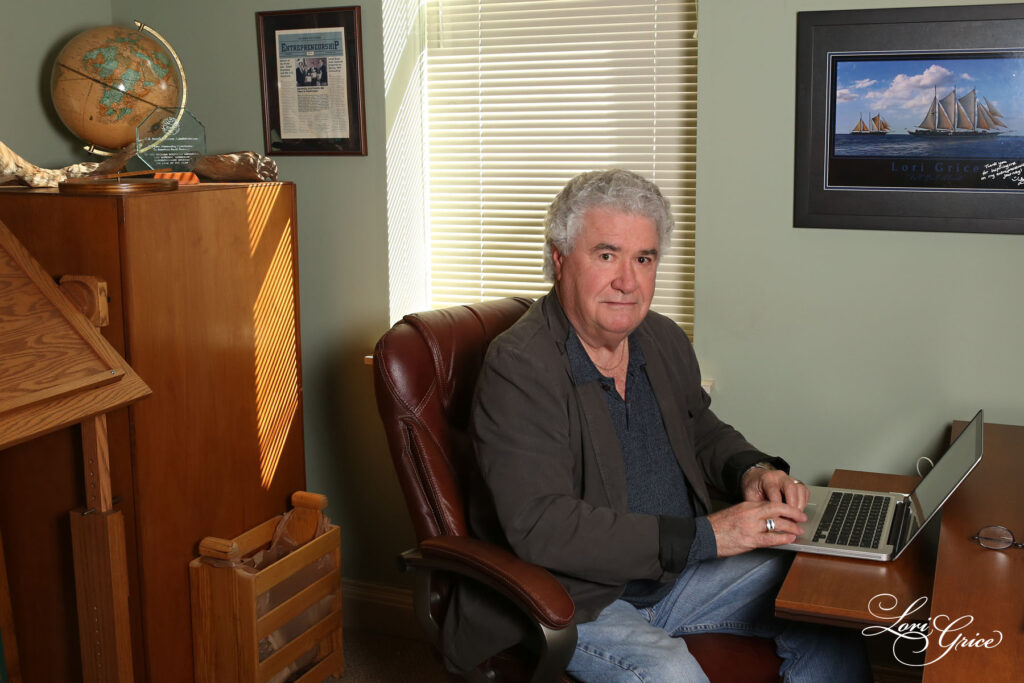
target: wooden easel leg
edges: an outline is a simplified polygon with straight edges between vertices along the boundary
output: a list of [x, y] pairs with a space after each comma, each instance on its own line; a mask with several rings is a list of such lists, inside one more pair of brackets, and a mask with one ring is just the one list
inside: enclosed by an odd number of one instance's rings
[[129, 601], [129, 587], [123, 515], [112, 509], [106, 418], [101, 415], [82, 423], [82, 434], [87, 510], [70, 512], [83, 675], [85, 683], [129, 683], [133, 678]]
[[2, 650], [0, 654], [6, 670], [7, 680], [11, 683], [18, 683], [22, 681], [14, 631], [13, 614], [10, 597], [3, 547], [2, 535], [0, 535], [0, 641], [2, 641]]
[[72, 511], [70, 515], [75, 571], [76, 595], [84, 682], [126, 683], [133, 680], [128, 582], [123, 517], [119, 511], [100, 512]]
[[112, 510], [112, 500], [109, 457], [109, 445], [107, 437], [107, 423], [105, 415], [99, 415], [81, 423], [85, 487], [87, 508], [100, 512], [106, 512]]

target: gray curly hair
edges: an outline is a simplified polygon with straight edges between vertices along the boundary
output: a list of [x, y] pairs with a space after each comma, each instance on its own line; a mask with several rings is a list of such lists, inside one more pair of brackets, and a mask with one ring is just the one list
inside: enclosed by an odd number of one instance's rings
[[552, 253], [553, 246], [564, 256], [570, 253], [582, 228], [584, 215], [591, 209], [601, 207], [651, 219], [657, 228], [659, 240], [659, 250], [664, 253], [669, 245], [674, 223], [669, 204], [654, 183], [631, 171], [620, 169], [610, 169], [583, 173], [572, 178], [559, 193], [549, 207], [545, 220], [544, 276], [547, 281], [554, 281], [555, 275]]

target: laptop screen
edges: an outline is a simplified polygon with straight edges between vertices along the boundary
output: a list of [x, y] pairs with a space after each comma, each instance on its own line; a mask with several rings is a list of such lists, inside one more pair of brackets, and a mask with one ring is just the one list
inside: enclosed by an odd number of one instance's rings
[[918, 484], [911, 494], [910, 498], [913, 515], [910, 530], [911, 534], [926, 523], [940, 508], [960, 483], [971, 471], [981, 459], [983, 450], [983, 411], [979, 411], [933, 467]]

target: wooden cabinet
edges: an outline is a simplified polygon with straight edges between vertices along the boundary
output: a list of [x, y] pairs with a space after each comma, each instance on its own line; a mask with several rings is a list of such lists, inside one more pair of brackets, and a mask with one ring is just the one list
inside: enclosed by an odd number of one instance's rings
[[[94, 275], [108, 282], [110, 323], [101, 331], [154, 392], [150, 397], [108, 416], [113, 492], [126, 523], [135, 680], [174, 683], [191, 679], [193, 669], [187, 568], [203, 536], [233, 537], [286, 510], [290, 493], [305, 487], [299, 340], [295, 187], [288, 183], [191, 185], [174, 191], [110, 196], [71, 196], [52, 190], [0, 189], [0, 218], [51, 275]], [[85, 504], [78, 428], [74, 427], [0, 452], [0, 517], [21, 667], [25, 682], [81, 680], [81, 671], [68, 512]]]

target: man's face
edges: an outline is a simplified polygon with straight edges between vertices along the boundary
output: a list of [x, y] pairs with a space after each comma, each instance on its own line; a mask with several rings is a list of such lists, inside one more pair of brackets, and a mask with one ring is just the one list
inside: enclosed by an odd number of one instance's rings
[[556, 289], [567, 316], [581, 338], [591, 346], [613, 346], [626, 337], [641, 323], [648, 311], [655, 287], [659, 242], [656, 226], [651, 219], [606, 208], [593, 208], [584, 215], [583, 226], [570, 253], [563, 256], [555, 247], [552, 251]]

